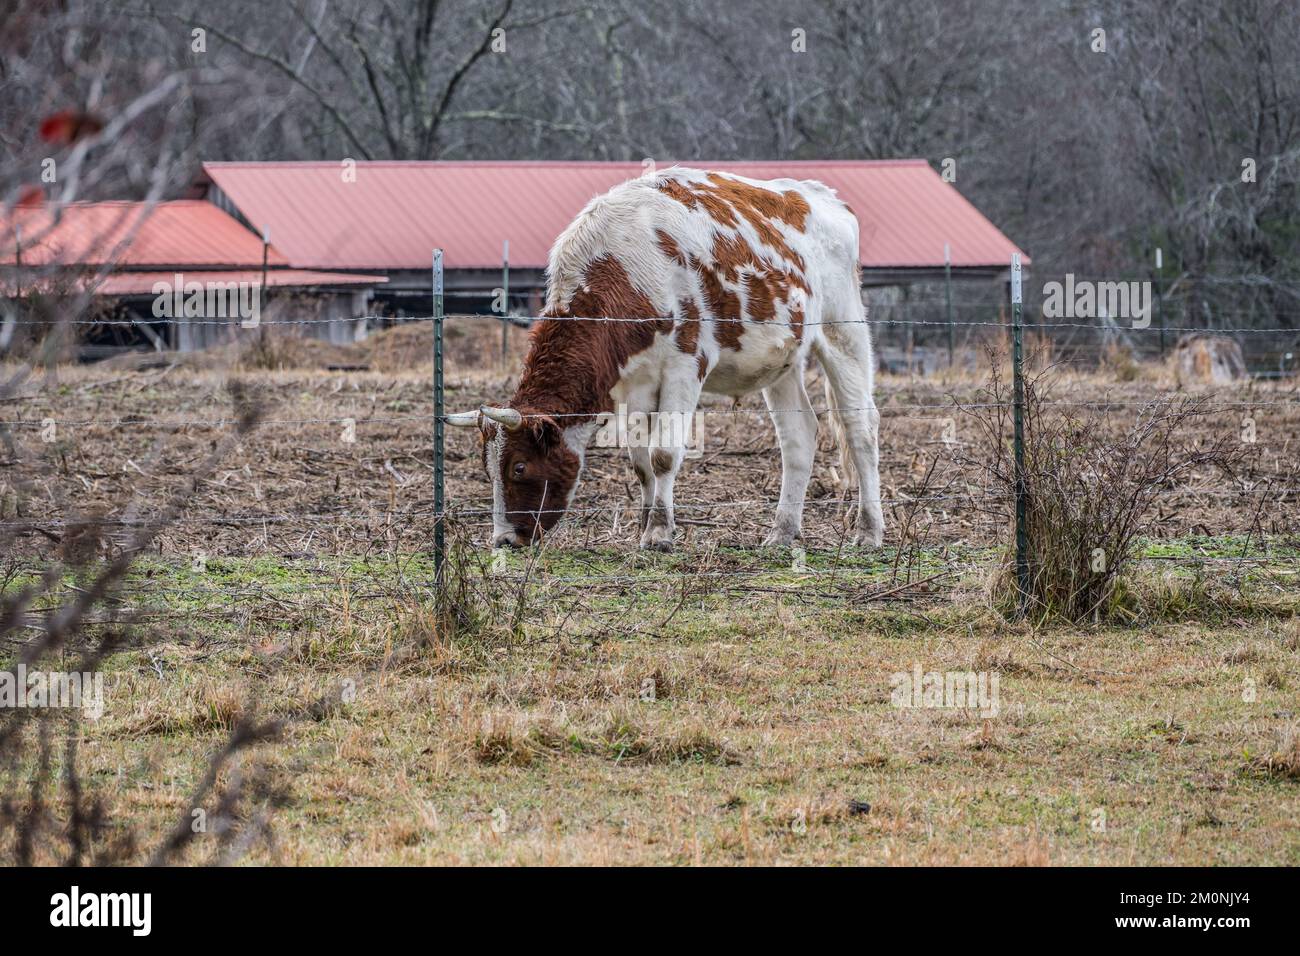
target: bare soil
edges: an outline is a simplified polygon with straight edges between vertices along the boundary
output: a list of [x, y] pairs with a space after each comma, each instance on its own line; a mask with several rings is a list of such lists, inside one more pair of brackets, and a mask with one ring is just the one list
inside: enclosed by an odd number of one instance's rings
[[[228, 430], [234, 414], [228, 386], [237, 380], [259, 401], [264, 419], [260, 427], [229, 454], [211, 480], [190, 491], [185, 515], [160, 541], [161, 554], [304, 555], [426, 550], [433, 529], [431, 327], [423, 322], [382, 331], [353, 347], [290, 338], [262, 351], [220, 351], [107, 365], [56, 368], [2, 408], [20, 448], [6, 463], [0, 515], [24, 552], [38, 554], [56, 546], [63, 524], [91, 516], [109, 520], [104, 547], [112, 547], [113, 521], [156, 501], [186, 481], [194, 463]], [[1152, 532], [1159, 536], [1291, 533], [1297, 525], [1300, 406], [1294, 384], [1244, 383], [1228, 388], [1181, 391], [1155, 373], [1122, 383], [1103, 373], [1059, 372], [1050, 397], [1078, 414], [1086, 403], [1111, 403], [1099, 426], [1124, 431], [1143, 404], [1160, 395], [1199, 395], [1215, 403], [1184, 438], [1189, 443], [1242, 435], [1246, 419], [1253, 421], [1257, 458], [1251, 469], [1233, 477], [1199, 473], [1164, 491]], [[963, 373], [949, 380], [882, 375], [878, 382], [882, 486], [890, 535], [910, 513], [935, 544], [988, 545], [1004, 531], [1008, 502], [962, 459], [975, 434], [969, 417], [982, 411], [957, 405], [982, 402], [978, 377]], [[714, 545], [755, 547], [768, 529], [781, 483], [779, 449], [760, 396], [737, 402], [706, 397], [702, 457], [688, 462], [677, 484], [681, 547]], [[638, 489], [622, 451], [597, 449], [558, 544], [634, 546]], [[500, 325], [480, 319], [449, 320], [446, 339], [449, 410], [510, 397], [526, 335], [513, 329], [511, 361], [500, 364]], [[804, 522], [808, 548], [837, 548], [845, 537], [851, 492], [839, 479], [837, 454], [825, 423]], [[448, 429], [448, 505], [485, 534], [491, 491], [483, 475], [475, 431]], [[816, 405], [824, 408], [819, 372], [813, 368], [808, 389]], [[277, 368], [251, 367], [269, 356], [281, 362]]]

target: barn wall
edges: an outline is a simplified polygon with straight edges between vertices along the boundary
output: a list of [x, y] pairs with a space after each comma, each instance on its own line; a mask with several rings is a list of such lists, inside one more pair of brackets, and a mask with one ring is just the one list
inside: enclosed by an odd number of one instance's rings
[[[306, 292], [299, 290], [271, 290], [262, 311], [262, 320], [271, 325], [278, 322], [297, 322], [303, 324], [278, 327], [284, 331], [337, 344], [351, 344], [364, 338], [366, 333], [365, 320], [372, 292], [368, 289]], [[225, 344], [259, 334], [259, 328], [244, 329], [237, 318], [219, 324], [208, 320], [192, 321], [181, 318], [174, 321], [171, 339], [176, 349], [183, 352], [194, 351]]]

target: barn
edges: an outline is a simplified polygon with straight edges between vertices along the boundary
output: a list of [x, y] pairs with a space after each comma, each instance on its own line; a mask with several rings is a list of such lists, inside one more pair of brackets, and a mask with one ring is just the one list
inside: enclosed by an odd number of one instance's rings
[[[544, 295], [547, 254], [554, 239], [592, 197], [647, 171], [645, 164], [624, 162], [343, 162], [207, 162], [186, 199], [161, 203], [98, 202], [20, 209], [0, 225], [0, 291], [10, 299], [52, 282], [94, 294], [97, 314], [106, 320], [83, 335], [83, 356], [92, 357], [126, 347], [189, 350], [228, 340], [247, 325], [251, 289], [261, 313], [336, 343], [362, 338], [374, 318], [429, 315], [431, 251], [443, 248], [448, 312], [497, 313], [503, 300], [514, 317], [536, 315]], [[862, 227], [860, 255], [863, 287], [873, 291], [873, 310], [897, 291], [937, 280], [984, 283], [983, 301], [999, 302], [1016, 245], [922, 159], [878, 161], [698, 162], [691, 164], [761, 179], [817, 179], [831, 186], [855, 210]], [[245, 298], [224, 309], [210, 297], [231, 290]], [[890, 312], [877, 310], [873, 316], [887, 326]], [[912, 326], [907, 325], [907, 356], [910, 363]]]
[[281, 251], [214, 205], [199, 199], [162, 202], [83, 202], [18, 209], [0, 225], [0, 295], [9, 300], [80, 295], [90, 297], [92, 320], [80, 334], [80, 357], [92, 359], [135, 347], [187, 351], [226, 341], [260, 324], [261, 317], [273, 315], [312, 319], [301, 326], [311, 334], [336, 341], [353, 341], [364, 332], [364, 323], [355, 317], [366, 314], [375, 288], [386, 282], [385, 276], [293, 268]]
[[[443, 248], [449, 310], [490, 312], [495, 289], [507, 289], [512, 314], [535, 315], [543, 296], [546, 257], [553, 240], [593, 196], [646, 171], [645, 164], [629, 162], [344, 162], [206, 162], [195, 192], [257, 232], [267, 228], [293, 269], [373, 273], [389, 280], [375, 292], [376, 302], [398, 314], [428, 314], [431, 249]], [[1011, 254], [1021, 251], [923, 159], [877, 161], [691, 162], [696, 166], [762, 179], [788, 177], [819, 180], [834, 188], [856, 212], [862, 226], [861, 261], [864, 287], [902, 286], [929, 280], [1006, 281]]]

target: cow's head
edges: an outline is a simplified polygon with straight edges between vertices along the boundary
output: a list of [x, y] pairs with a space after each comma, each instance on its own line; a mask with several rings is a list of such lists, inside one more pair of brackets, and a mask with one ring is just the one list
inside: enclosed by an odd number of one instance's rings
[[493, 526], [492, 543], [494, 547], [519, 547], [539, 541], [562, 517], [578, 480], [582, 462], [579, 454], [566, 443], [563, 428], [554, 418], [534, 410], [482, 406], [479, 410], [447, 416], [447, 422], [452, 425], [478, 427], [481, 433], [483, 464], [493, 490]]

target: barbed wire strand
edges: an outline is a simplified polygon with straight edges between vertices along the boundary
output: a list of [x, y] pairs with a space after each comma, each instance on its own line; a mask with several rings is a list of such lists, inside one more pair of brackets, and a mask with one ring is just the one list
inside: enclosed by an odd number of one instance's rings
[[[775, 409], [740, 407], [723, 408], [699, 407], [689, 415], [701, 414], [708, 416], [790, 414], [812, 412], [818, 416], [833, 412], [878, 410], [882, 415], [898, 411], [938, 411], [961, 412], [1014, 407], [1014, 402], [961, 402], [955, 400], [951, 403], [895, 403], [887, 401], [873, 406], [835, 406], [823, 408], [791, 408]], [[1218, 401], [1180, 393], [1162, 393], [1146, 400], [1041, 400], [1040, 406], [1046, 408], [1086, 408], [1097, 409], [1154, 407], [1165, 401], [1174, 400], [1208, 409], [1227, 408], [1264, 408], [1299, 405], [1300, 395], [1283, 399]], [[59, 419], [47, 417], [42, 418], [0, 420], [0, 427], [43, 428], [51, 424], [66, 427], [144, 427], [161, 428], [226, 427], [238, 424], [240, 420], [232, 418], [167, 420], [130, 417], [113, 419]], [[258, 426], [278, 426], [340, 424], [367, 425], [418, 422], [424, 424], [432, 423], [436, 417], [432, 413], [398, 416], [358, 417], [358, 415], [324, 418], [280, 419], [261, 419]], [[523, 418], [599, 418], [603, 416], [617, 416], [615, 412], [526, 413]], [[627, 412], [627, 414], [672, 414]], [[1196, 414], [1199, 409], [1192, 407], [1187, 410]]]
[[[1010, 328], [1009, 321], [965, 320], [953, 324], [944, 319], [827, 319], [792, 321], [718, 317], [690, 320], [671, 315], [647, 317], [556, 317], [511, 314], [508, 318], [522, 323], [549, 322], [649, 323], [678, 322], [685, 324], [744, 324], [755, 326], [802, 328], [816, 326], [870, 324], [884, 321], [892, 325], [947, 326], [952, 325], [984, 327]], [[239, 328], [247, 331], [276, 326], [314, 326], [353, 322], [384, 322], [388, 323], [433, 322], [433, 315], [405, 316], [363, 315], [352, 317], [318, 317], [299, 319], [270, 319], [246, 325], [240, 317], [218, 318], [161, 318], [151, 322], [146, 319], [12, 319], [13, 324], [37, 326], [68, 325], [110, 327], [131, 327], [169, 322], [185, 326], [213, 326]], [[1163, 332], [1167, 333], [1270, 334], [1300, 333], [1297, 327], [1241, 327], [1219, 328], [1199, 326], [1172, 326], [1153, 323], [1136, 326], [1105, 325], [1094, 322], [1051, 322], [1034, 322], [1026, 327], [1027, 331], [1042, 332], [1057, 329], [1085, 329], [1104, 333]], [[476, 319], [502, 321], [502, 314], [474, 313], [448, 313], [442, 319]]]

